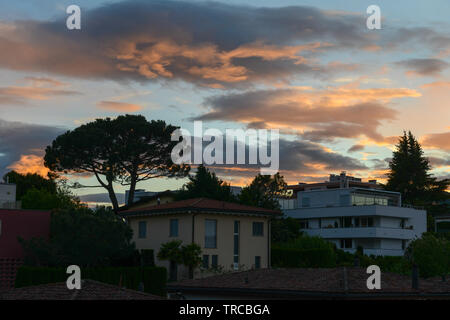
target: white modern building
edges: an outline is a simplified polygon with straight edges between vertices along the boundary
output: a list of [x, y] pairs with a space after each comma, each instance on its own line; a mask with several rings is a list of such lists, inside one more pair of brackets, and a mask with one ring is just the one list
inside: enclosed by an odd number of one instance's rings
[[427, 224], [426, 211], [402, 206], [400, 193], [382, 190], [374, 180], [363, 182], [359, 179], [348, 176], [344, 172], [339, 175], [331, 175], [329, 181], [323, 183], [307, 184], [300, 184], [288, 187], [293, 191], [294, 199], [280, 201], [285, 216], [301, 220], [301, 230], [312, 236], [320, 236], [332, 242], [339, 248], [354, 253], [359, 246], [363, 248], [365, 254], [399, 256], [404, 254], [404, 250], [412, 239], [419, 237], [427, 230]]
[[0, 209], [20, 209], [20, 202], [16, 202], [16, 185], [14, 184], [8, 183], [4, 183], [0, 182]]

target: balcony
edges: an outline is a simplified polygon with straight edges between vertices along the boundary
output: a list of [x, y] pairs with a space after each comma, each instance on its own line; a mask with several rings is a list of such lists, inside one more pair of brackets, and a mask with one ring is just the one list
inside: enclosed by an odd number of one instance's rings
[[[403, 256], [404, 254], [404, 250], [400, 249], [395, 249], [375, 248], [365, 248], [364, 250], [364, 254], [368, 255], [381, 256]], [[352, 253], [352, 254], [356, 253], [356, 249], [341, 249], [347, 252]]]
[[415, 234], [413, 230], [409, 229], [394, 228], [378, 227], [358, 227], [356, 228], [332, 228], [302, 229], [306, 234], [313, 236], [320, 236], [326, 239], [353, 238], [384, 238], [397, 239], [408, 240], [413, 238]]

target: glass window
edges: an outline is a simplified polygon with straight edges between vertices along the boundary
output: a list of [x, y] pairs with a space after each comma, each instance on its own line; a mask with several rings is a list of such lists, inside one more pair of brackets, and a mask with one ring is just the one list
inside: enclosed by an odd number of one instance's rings
[[340, 244], [341, 244], [341, 248], [344, 249], [348, 249], [352, 248], [352, 239], [341, 239]]
[[261, 257], [259, 256], [255, 256], [255, 269], [260, 269], [261, 267]]
[[205, 222], [205, 248], [216, 248], [217, 246], [217, 220], [212, 220], [206, 219]]
[[218, 255], [212, 255], [211, 267], [216, 268], [218, 267]]
[[204, 269], [208, 269], [209, 267], [209, 255], [203, 255], [203, 259], [202, 266]]
[[171, 219], [170, 222], [170, 237], [178, 237], [178, 219]]
[[253, 222], [253, 236], [263, 236], [264, 224], [263, 222]]
[[240, 226], [240, 222], [238, 221], [234, 221], [234, 225], [233, 246], [233, 261], [234, 263], [238, 263], [239, 261], [239, 243], [240, 239], [239, 238]]
[[345, 228], [350, 228], [352, 225], [352, 218], [350, 217], [344, 217], [343, 219], [343, 223]]
[[140, 221], [139, 223], [138, 230], [138, 234], [139, 238], [146, 238], [147, 226], [147, 222], [145, 221]]
[[300, 229], [307, 229], [309, 228], [309, 224], [308, 220], [301, 220], [300, 223]]
[[361, 217], [360, 222], [361, 220], [361, 227], [367, 227], [367, 217]]

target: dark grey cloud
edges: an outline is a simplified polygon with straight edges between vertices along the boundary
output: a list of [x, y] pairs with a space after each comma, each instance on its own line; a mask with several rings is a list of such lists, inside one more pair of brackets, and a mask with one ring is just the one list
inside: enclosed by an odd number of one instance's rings
[[365, 146], [364, 145], [356, 144], [354, 145], [348, 149], [348, 152], [355, 152], [364, 150]]
[[48, 126], [8, 121], [0, 119], [0, 176], [7, 172], [7, 167], [20, 159], [21, 155], [26, 155], [33, 154], [42, 156], [44, 148], [51, 143], [54, 138], [66, 130], [60, 128]]
[[[0, 67], [21, 70], [44, 71], [76, 77], [142, 81], [163, 79], [168, 80], [183, 80], [207, 86], [234, 86], [260, 80], [287, 78], [294, 74], [323, 75], [350, 67], [322, 66], [308, 58], [317, 57], [317, 50], [325, 50], [329, 44], [335, 47], [361, 47], [371, 42], [364, 33], [365, 17], [340, 13], [331, 14], [312, 7], [298, 6], [279, 8], [261, 8], [246, 6], [230, 5], [214, 2], [151, 1], [125, 1], [106, 5], [83, 13], [82, 31], [68, 31], [65, 26], [66, 17], [50, 22], [22, 21], [16, 23], [14, 29], [0, 35]], [[298, 48], [298, 52], [292, 47], [319, 42], [320, 47]]]
[[433, 156], [428, 157], [429, 160], [432, 166], [435, 167], [450, 166], [450, 153], [449, 156], [446, 158], [435, 157]]
[[[287, 176], [292, 175], [303, 175], [323, 173], [324, 169], [327, 172], [335, 172], [343, 170], [353, 171], [354, 170], [367, 170], [369, 168], [359, 160], [355, 158], [330, 151], [318, 143], [303, 140], [299, 137], [295, 140], [288, 140], [281, 137], [279, 141], [279, 167], [280, 171]], [[241, 178], [248, 178], [253, 177], [259, 173], [261, 166], [258, 164], [248, 164], [249, 154], [249, 149], [248, 140], [243, 146], [243, 142], [235, 142], [233, 150], [234, 156], [234, 164], [228, 164], [225, 163], [227, 151], [225, 142], [227, 138], [234, 139], [234, 137], [223, 135], [222, 137], [224, 150], [220, 154], [220, 158], [223, 160], [224, 164], [206, 164], [218, 174], [222, 176], [237, 176]], [[245, 151], [246, 164], [237, 164], [237, 154], [238, 146], [243, 147]], [[203, 141], [203, 151], [210, 142]], [[191, 161], [193, 161], [193, 150], [191, 150]], [[270, 151], [270, 144], [267, 150]]]
[[428, 58], [430, 59], [410, 59], [396, 62], [396, 64], [407, 69], [407, 71], [411, 71], [420, 75], [427, 76], [439, 74], [441, 72], [445, 69], [449, 67], [448, 63], [442, 60], [438, 59]]
[[[204, 100], [205, 107], [209, 107], [209, 111], [195, 118], [195, 120], [214, 121], [232, 121], [245, 123], [249, 126], [254, 125], [258, 128], [265, 127], [268, 122], [274, 128], [289, 128], [293, 129], [307, 127], [302, 133], [303, 138], [313, 141], [332, 141], [336, 138], [354, 138], [364, 135], [377, 141], [383, 141], [383, 136], [376, 131], [382, 121], [395, 119], [396, 111], [376, 101], [352, 104], [347, 106], [337, 107], [328, 105], [326, 96], [314, 105], [310, 104], [310, 93], [287, 89], [263, 90], [212, 96]], [[348, 91], [342, 95], [349, 96]], [[392, 89], [389, 94], [393, 93], [396, 89]]]

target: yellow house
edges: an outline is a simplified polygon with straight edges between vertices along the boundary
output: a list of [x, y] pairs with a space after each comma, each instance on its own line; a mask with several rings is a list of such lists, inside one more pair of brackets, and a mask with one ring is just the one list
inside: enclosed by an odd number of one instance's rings
[[138, 249], [154, 249], [156, 264], [167, 268], [171, 279], [183, 279], [189, 276], [188, 269], [184, 266], [180, 266], [157, 260], [157, 254], [162, 244], [172, 240], [180, 240], [185, 244], [196, 242], [202, 249], [202, 266], [194, 271], [194, 277], [198, 278], [211, 274], [213, 270], [232, 271], [266, 268], [270, 267], [270, 219], [282, 214], [278, 211], [204, 198], [197, 198], [126, 210], [120, 213], [128, 222], [133, 231], [133, 239]]

